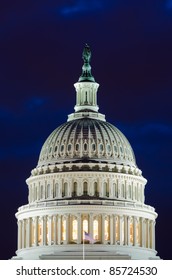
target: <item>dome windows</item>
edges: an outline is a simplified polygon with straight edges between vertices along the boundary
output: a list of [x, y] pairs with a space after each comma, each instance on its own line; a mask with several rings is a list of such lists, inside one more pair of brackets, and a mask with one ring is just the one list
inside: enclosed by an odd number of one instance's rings
[[63, 152], [64, 150], [64, 145], [61, 145], [60, 151]]
[[79, 151], [79, 143], [77, 143], [75, 147], [76, 151]]
[[94, 144], [92, 144], [92, 151], [94, 152], [96, 149], [96, 145]]
[[84, 143], [84, 151], [87, 151], [87, 143]]
[[38, 166], [49, 164], [56, 163], [61, 163], [66, 160], [70, 157], [70, 161], [74, 161], [78, 158], [79, 159], [88, 155], [89, 159], [99, 160], [100, 158], [104, 161], [108, 161], [114, 158], [114, 162], [124, 162], [125, 158], [127, 161], [127, 166], [131, 161], [132, 167], [135, 163], [135, 160], [133, 152], [131, 147], [124, 135], [115, 127], [108, 123], [100, 120], [88, 118], [81, 118], [65, 123], [54, 131], [51, 136], [48, 138], [43, 147], [39, 159]]
[[70, 143], [68, 146], [68, 152], [71, 152], [72, 146]]
[[111, 147], [108, 143], [107, 148], [107, 150], [110, 154], [111, 150]]
[[102, 152], [103, 152], [104, 149], [103, 144], [100, 144], [99, 147], [99, 151]]

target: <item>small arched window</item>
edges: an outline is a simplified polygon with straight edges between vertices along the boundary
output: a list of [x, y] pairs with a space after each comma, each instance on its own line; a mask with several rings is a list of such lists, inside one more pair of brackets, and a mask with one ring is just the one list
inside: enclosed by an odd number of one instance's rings
[[51, 196], [51, 191], [50, 184], [48, 184], [47, 187], [47, 198], [50, 198]]
[[77, 194], [77, 182], [74, 182], [73, 191], [72, 196], [76, 196]]
[[98, 196], [99, 195], [98, 186], [97, 182], [94, 182], [94, 192], [95, 196]]
[[88, 186], [87, 182], [84, 182], [84, 187], [83, 194], [86, 195], [88, 194]]

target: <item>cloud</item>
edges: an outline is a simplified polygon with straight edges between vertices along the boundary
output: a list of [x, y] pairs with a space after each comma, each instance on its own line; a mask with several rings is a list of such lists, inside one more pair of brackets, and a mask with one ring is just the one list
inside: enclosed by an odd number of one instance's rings
[[145, 125], [142, 128], [142, 132], [143, 134], [147, 134], [154, 133], [164, 135], [172, 135], [172, 126], [170, 124], [160, 123], [149, 123]]
[[167, 0], [166, 5], [166, 6], [168, 9], [172, 9], [172, 0]]
[[72, 2], [74, 3], [70, 5], [65, 5], [60, 9], [60, 13], [63, 15], [71, 15], [86, 12], [98, 10], [100, 10], [102, 9], [104, 5], [104, 1], [96, 0], [77, 0]]
[[28, 99], [25, 103], [27, 108], [33, 110], [31, 109], [36, 109], [41, 107], [46, 104], [48, 98], [44, 97], [32, 96], [32, 97]]

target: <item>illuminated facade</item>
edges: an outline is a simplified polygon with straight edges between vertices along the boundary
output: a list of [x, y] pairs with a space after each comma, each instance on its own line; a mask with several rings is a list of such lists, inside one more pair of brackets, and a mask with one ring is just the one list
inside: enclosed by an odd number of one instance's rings
[[141, 170], [137, 167], [133, 151], [128, 141], [121, 131], [105, 120], [105, 116], [98, 112], [97, 97], [97, 92], [99, 85], [92, 76], [90, 62], [91, 53], [89, 48], [86, 44], [83, 53], [84, 63], [79, 81], [74, 85], [76, 90], [76, 98], [75, 113], [68, 115], [68, 121], [53, 131], [47, 139], [42, 147], [37, 167], [31, 171], [31, 175], [27, 180], [29, 192], [28, 204], [20, 207], [16, 215], [18, 222], [18, 248], [15, 259], [82, 259], [84, 231], [88, 233], [94, 239], [93, 243], [85, 239], [85, 259], [158, 259], [155, 247], [155, 222], [157, 215], [154, 208], [145, 204], [144, 190], [147, 181], [142, 175]]

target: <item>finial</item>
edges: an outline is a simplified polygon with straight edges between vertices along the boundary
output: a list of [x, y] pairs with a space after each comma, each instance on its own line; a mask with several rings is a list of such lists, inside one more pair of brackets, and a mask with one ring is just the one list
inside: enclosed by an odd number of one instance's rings
[[91, 68], [90, 64], [91, 56], [91, 52], [90, 48], [88, 44], [85, 44], [85, 46], [83, 50], [82, 56], [84, 63], [84, 64], [82, 68], [82, 74], [79, 79], [79, 82], [88, 81], [90, 81], [95, 82], [94, 78], [91, 73]]

